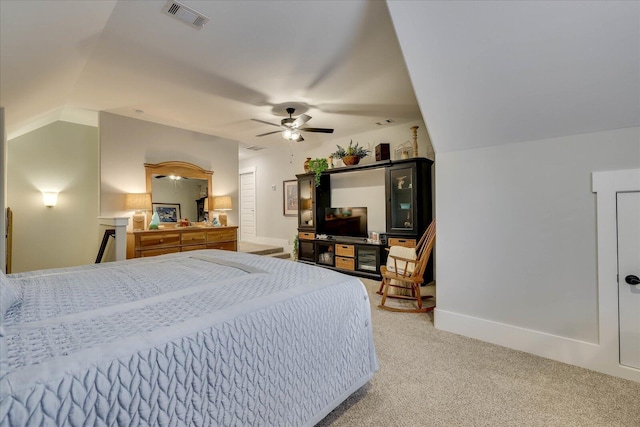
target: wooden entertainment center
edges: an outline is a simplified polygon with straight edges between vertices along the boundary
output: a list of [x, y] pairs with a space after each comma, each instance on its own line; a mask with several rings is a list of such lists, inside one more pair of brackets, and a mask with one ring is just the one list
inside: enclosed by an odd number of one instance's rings
[[[315, 186], [315, 175], [311, 173], [297, 175], [298, 185], [298, 257], [300, 261], [338, 270], [346, 273], [374, 279], [380, 279], [380, 266], [386, 264], [387, 247], [394, 245], [413, 247], [432, 220], [431, 167], [434, 161], [424, 158], [413, 158], [395, 161], [387, 160], [369, 164], [329, 169], [321, 174], [319, 186]], [[331, 208], [331, 175], [348, 172], [357, 172], [375, 168], [385, 168], [385, 194], [386, 232], [380, 236], [380, 242], [372, 242], [370, 239], [339, 234], [323, 236], [320, 232], [328, 228], [341, 229], [327, 226], [326, 221], [335, 221], [333, 217], [329, 219], [325, 218], [325, 208]], [[425, 279], [427, 283], [432, 280], [432, 266], [428, 265]], [[341, 218], [345, 224], [351, 221], [349, 214]]]

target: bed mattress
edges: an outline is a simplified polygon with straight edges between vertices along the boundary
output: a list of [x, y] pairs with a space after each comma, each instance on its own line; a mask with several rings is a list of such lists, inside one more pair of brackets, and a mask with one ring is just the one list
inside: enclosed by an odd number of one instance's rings
[[0, 326], [0, 426], [53, 425], [254, 426], [295, 426], [314, 425], [353, 392], [370, 380], [379, 367], [372, 337], [368, 295], [362, 283], [357, 278], [326, 269], [290, 261], [228, 251], [202, 250], [119, 262], [7, 275], [17, 295], [16, 302], [9, 307]]

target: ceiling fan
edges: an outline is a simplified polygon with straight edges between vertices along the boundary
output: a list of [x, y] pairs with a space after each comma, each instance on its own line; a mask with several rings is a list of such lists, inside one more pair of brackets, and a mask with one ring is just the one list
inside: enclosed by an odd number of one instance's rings
[[257, 135], [255, 136], [260, 137], [281, 132], [283, 138], [292, 141], [300, 142], [304, 140], [300, 132], [334, 133], [334, 129], [324, 128], [302, 128], [302, 126], [312, 118], [305, 113], [294, 119], [292, 116], [296, 109], [289, 106], [286, 110], [290, 117], [282, 119], [280, 125], [257, 119], [251, 119], [251, 120], [281, 128], [281, 130], [269, 132]]

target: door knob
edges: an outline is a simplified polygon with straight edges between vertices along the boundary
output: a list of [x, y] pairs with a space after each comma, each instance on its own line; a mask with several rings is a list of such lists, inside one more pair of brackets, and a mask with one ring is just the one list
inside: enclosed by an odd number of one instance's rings
[[625, 282], [630, 285], [635, 285], [640, 284], [640, 278], [637, 276], [633, 275], [629, 275], [625, 277]]

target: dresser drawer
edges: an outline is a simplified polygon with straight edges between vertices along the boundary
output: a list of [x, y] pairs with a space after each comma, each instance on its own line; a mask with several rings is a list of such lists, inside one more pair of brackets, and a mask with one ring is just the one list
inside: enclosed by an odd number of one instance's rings
[[315, 233], [311, 232], [299, 232], [298, 237], [302, 240], [311, 240], [315, 239]]
[[354, 245], [335, 244], [335, 251], [336, 255], [340, 256], [349, 257], [354, 257], [355, 255], [355, 249]]
[[199, 232], [183, 232], [182, 235], [182, 244], [188, 244], [205, 243], [206, 241], [206, 233], [202, 231], [197, 231]]
[[172, 253], [180, 252], [180, 247], [178, 246], [174, 246], [176, 247], [171, 247], [156, 249], [150, 249], [137, 251], [138, 255], [138, 257], [145, 257], [162, 255]]
[[237, 251], [237, 242], [235, 241], [228, 241], [230, 242], [226, 242], [208, 243], [206, 246], [207, 249], [216, 249], [232, 251]]
[[145, 249], [157, 247], [170, 246], [175, 245], [179, 245], [181, 240], [180, 237], [180, 233], [158, 233], [160, 234], [139, 235], [139, 244], [137, 249]]
[[388, 238], [388, 246], [400, 246], [413, 248], [417, 245], [416, 239], [393, 238], [392, 238]]
[[352, 258], [348, 258], [337, 256], [335, 258], [335, 266], [338, 268], [348, 270], [355, 270], [355, 260]]
[[207, 249], [207, 245], [203, 243], [204, 244], [194, 244], [192, 245], [182, 246], [182, 250], [183, 252], [188, 251], [204, 249]]
[[232, 230], [226, 230], [208, 231], [206, 238], [207, 243], [223, 242], [236, 241], [236, 230], [234, 229]]

